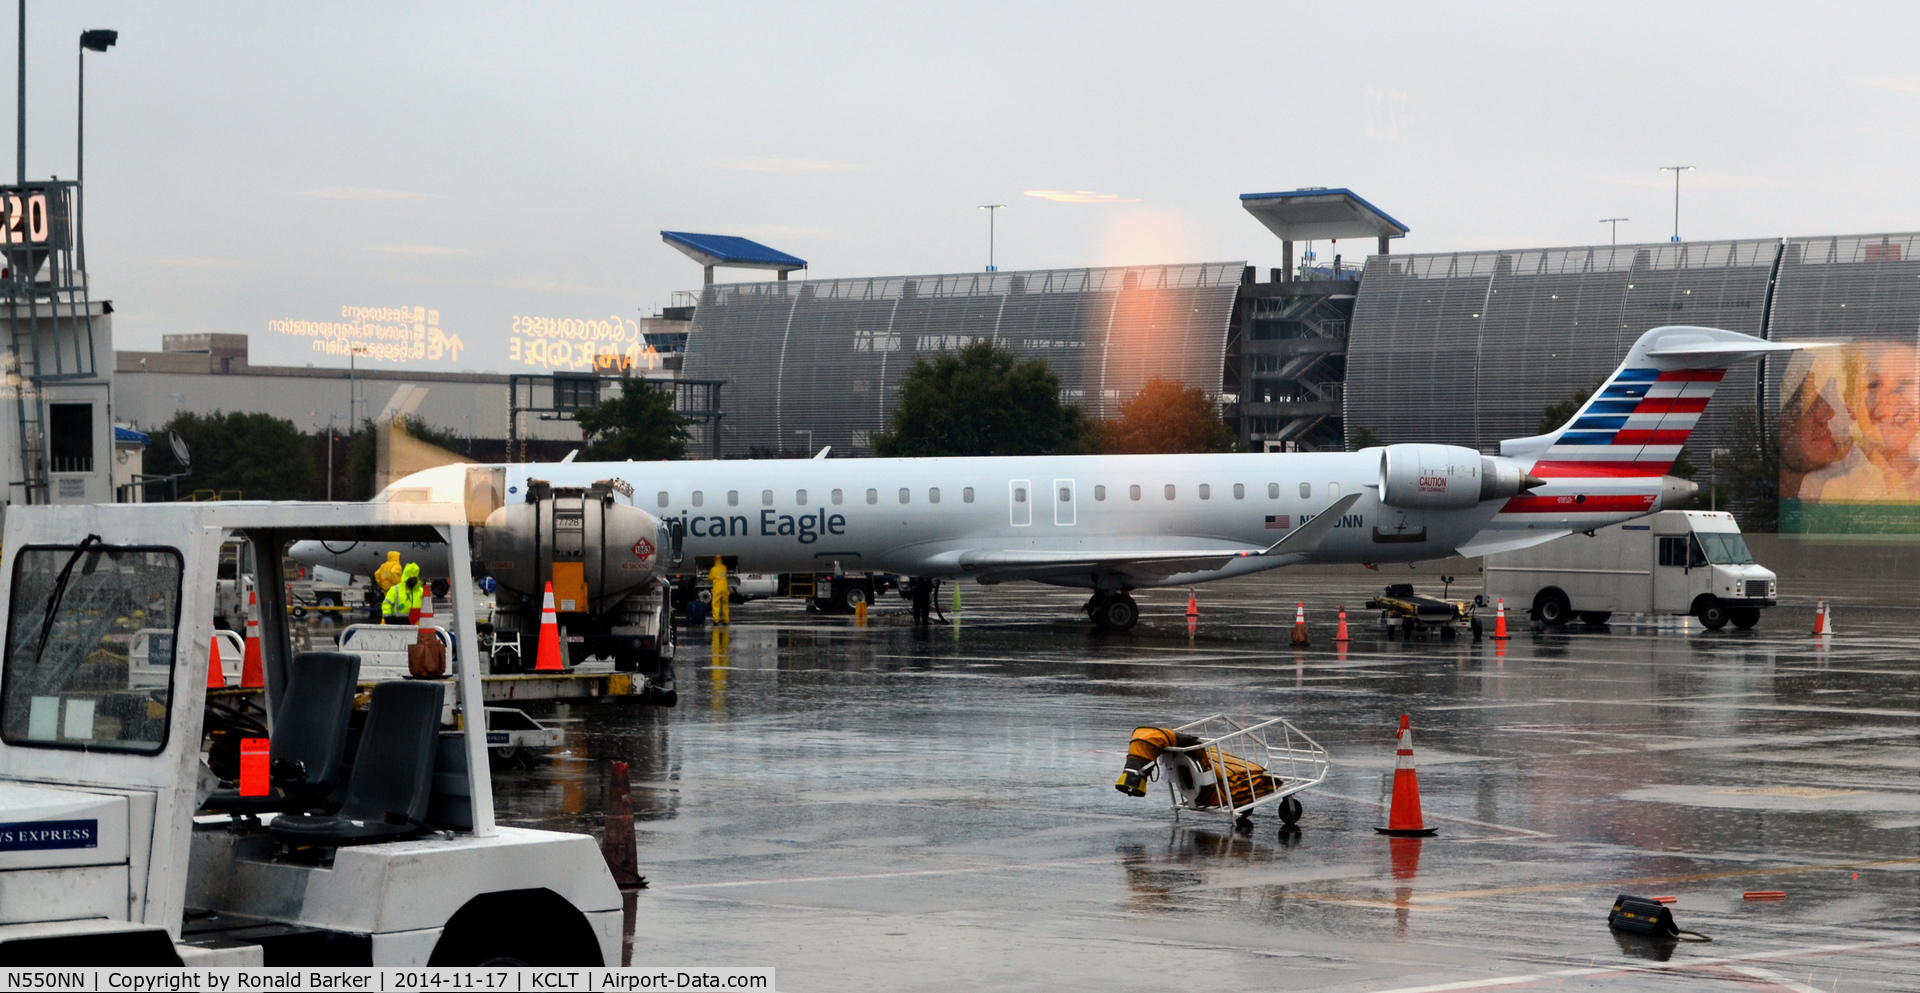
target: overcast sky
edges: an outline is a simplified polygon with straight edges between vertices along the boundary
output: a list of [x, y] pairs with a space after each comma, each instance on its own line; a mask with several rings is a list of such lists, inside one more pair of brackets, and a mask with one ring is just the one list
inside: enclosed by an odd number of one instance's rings
[[[1413, 229], [1395, 252], [1604, 243], [1602, 217], [1622, 216], [1621, 241], [1664, 241], [1672, 229], [1672, 178], [1657, 167], [1685, 163], [1679, 227], [1688, 240], [1916, 230], [1920, 7], [1910, 4], [996, 4], [818, 4], [32, 3], [28, 9], [28, 174], [70, 177], [74, 168], [75, 46], [82, 28], [118, 28], [120, 45], [88, 60], [88, 253], [97, 294], [114, 300], [119, 347], [151, 350], [165, 332], [251, 333], [255, 363], [342, 365], [267, 325], [270, 320], [340, 321], [341, 307], [433, 307], [469, 347], [462, 357], [422, 367], [505, 370], [513, 317], [635, 318], [700, 285], [699, 267], [659, 241], [662, 228], [745, 235], [810, 260], [812, 278], [973, 270], [987, 261], [986, 203], [1001, 203], [997, 254], [1002, 269], [1241, 259], [1277, 267], [1280, 244], [1238, 206], [1241, 192], [1348, 186]], [[1098, 202], [1058, 202], [1028, 192], [1099, 193]]]

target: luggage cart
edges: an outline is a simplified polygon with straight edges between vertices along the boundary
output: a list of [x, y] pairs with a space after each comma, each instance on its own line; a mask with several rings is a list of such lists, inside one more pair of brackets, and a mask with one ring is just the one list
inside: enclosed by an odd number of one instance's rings
[[1176, 821], [1183, 810], [1219, 812], [1228, 816], [1240, 828], [1250, 827], [1254, 809], [1277, 804], [1283, 834], [1298, 821], [1303, 811], [1296, 794], [1325, 780], [1329, 764], [1326, 750], [1285, 718], [1239, 718], [1217, 713], [1174, 729], [1139, 729], [1170, 732], [1169, 743], [1160, 745], [1152, 771], [1166, 781]]

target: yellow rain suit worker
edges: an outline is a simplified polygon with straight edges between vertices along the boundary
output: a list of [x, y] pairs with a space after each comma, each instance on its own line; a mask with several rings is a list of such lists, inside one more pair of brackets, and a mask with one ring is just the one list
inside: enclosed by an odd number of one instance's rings
[[419, 609], [422, 603], [424, 587], [420, 579], [420, 569], [418, 564], [408, 564], [403, 568], [401, 581], [388, 590], [382, 606], [386, 624], [411, 624], [413, 612]]
[[374, 580], [383, 593], [389, 590], [401, 581], [403, 574], [403, 569], [400, 553], [396, 551], [390, 551], [386, 561], [374, 573]]
[[709, 573], [711, 588], [710, 614], [715, 624], [725, 625], [730, 623], [729, 599], [730, 595], [726, 565], [717, 557]]

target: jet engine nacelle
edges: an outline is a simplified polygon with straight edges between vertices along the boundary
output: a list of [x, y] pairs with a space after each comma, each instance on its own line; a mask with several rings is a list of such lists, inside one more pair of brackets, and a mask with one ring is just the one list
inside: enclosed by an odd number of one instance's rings
[[1382, 456], [1379, 484], [1381, 502], [1389, 506], [1408, 509], [1467, 509], [1489, 500], [1506, 499], [1545, 483], [1523, 471], [1518, 464], [1503, 458], [1484, 456], [1475, 450], [1454, 446], [1414, 444], [1387, 445]]

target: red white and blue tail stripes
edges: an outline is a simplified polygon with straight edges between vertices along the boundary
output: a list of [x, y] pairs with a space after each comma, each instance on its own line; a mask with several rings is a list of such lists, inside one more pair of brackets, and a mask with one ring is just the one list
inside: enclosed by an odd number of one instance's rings
[[1530, 470], [1540, 478], [1663, 476], [1671, 467], [1727, 370], [1718, 368], [1661, 371], [1654, 368], [1623, 368], [1592, 398]]

